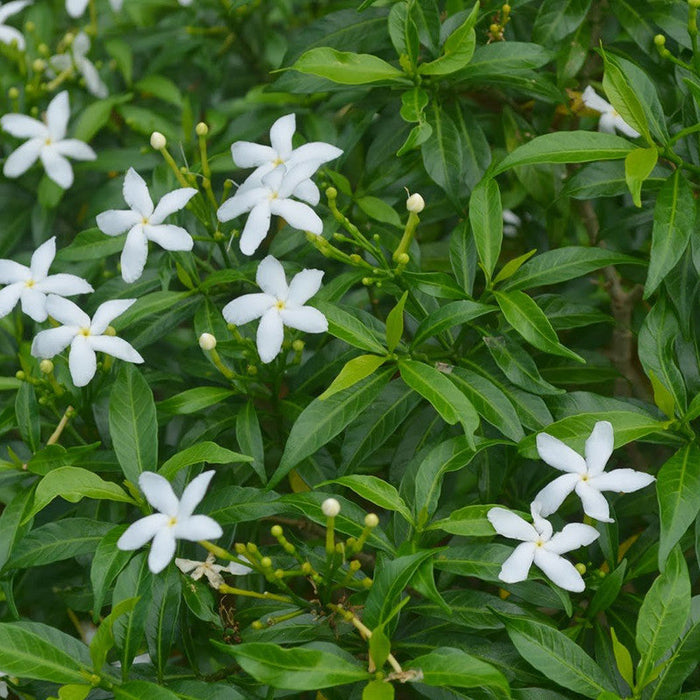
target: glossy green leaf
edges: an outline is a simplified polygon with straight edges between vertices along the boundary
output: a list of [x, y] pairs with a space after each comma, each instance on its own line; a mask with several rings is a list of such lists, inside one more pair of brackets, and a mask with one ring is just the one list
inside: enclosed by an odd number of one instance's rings
[[422, 75], [446, 75], [456, 72], [468, 64], [475, 50], [476, 38], [474, 26], [479, 8], [478, 1], [462, 24], [447, 37], [442, 48], [442, 55], [434, 60], [420, 65], [418, 71]]
[[406, 300], [408, 296], [408, 291], [405, 291], [397, 303], [392, 309], [387, 316], [386, 325], [386, 337], [387, 347], [390, 353], [393, 352], [403, 336], [404, 322], [404, 308]]
[[373, 55], [339, 51], [325, 46], [311, 49], [300, 56], [291, 68], [299, 72], [328, 79], [334, 82], [347, 85], [359, 85], [377, 82], [394, 81], [398, 80], [402, 82], [406, 79], [402, 72], [387, 62]]
[[500, 192], [497, 182], [492, 179], [486, 179], [473, 190], [469, 203], [469, 218], [481, 264], [488, 280], [490, 280], [500, 254], [503, 234], [503, 211]]
[[252, 458], [251, 466], [256, 473], [260, 478], [263, 484], [267, 481], [264, 459], [264, 445], [259, 422], [253, 401], [248, 401], [238, 413], [236, 419], [236, 438], [241, 450]]
[[233, 390], [224, 387], [210, 386], [199, 386], [179, 393], [165, 400], [158, 403], [158, 408], [160, 412], [184, 415], [196, 413], [219, 403], [223, 402], [235, 394]]
[[20, 434], [27, 446], [32, 452], [36, 452], [40, 446], [40, 422], [39, 407], [36, 396], [34, 386], [28, 382], [23, 382], [18, 391], [15, 401], [15, 412]]
[[640, 148], [628, 154], [625, 159], [625, 174], [626, 182], [633, 199], [634, 205], [641, 208], [641, 189], [644, 182], [649, 176], [655, 167], [658, 160], [658, 152], [655, 146], [648, 148]]
[[381, 508], [400, 513], [408, 522], [412, 522], [411, 512], [394, 486], [375, 476], [362, 474], [341, 477], [318, 485], [322, 486], [328, 483], [338, 484], [346, 487], [357, 493], [360, 497]]
[[545, 0], [540, 6], [532, 29], [533, 41], [544, 46], [553, 46], [575, 31], [585, 19], [591, 5], [591, 0]]
[[162, 686], [147, 681], [139, 680], [133, 680], [114, 687], [114, 694], [115, 700], [178, 700], [179, 696], [173, 692]]
[[491, 306], [467, 300], [458, 300], [446, 304], [427, 316], [418, 326], [411, 344], [412, 347], [417, 347], [427, 340], [455, 326], [463, 324], [480, 317], [487, 313], [497, 310], [495, 306]]
[[162, 465], [158, 473], [170, 481], [182, 468], [203, 462], [213, 464], [227, 464], [253, 461], [252, 457], [235, 452], [209, 441], [193, 445], [182, 450], [171, 457]]
[[387, 357], [367, 354], [361, 355], [348, 361], [343, 367], [340, 372], [330, 385], [317, 399], [324, 401], [339, 392], [351, 387], [372, 374], [387, 361]]
[[319, 301], [315, 306], [326, 316], [329, 326], [329, 333], [351, 345], [367, 352], [382, 355], [386, 354], [386, 349], [381, 342], [369, 328], [358, 318], [337, 305]]

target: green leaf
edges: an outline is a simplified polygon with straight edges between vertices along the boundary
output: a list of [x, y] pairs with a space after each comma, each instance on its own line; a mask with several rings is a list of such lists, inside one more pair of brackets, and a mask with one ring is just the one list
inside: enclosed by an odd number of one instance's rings
[[93, 614], [94, 620], [98, 621], [109, 589], [117, 576], [131, 558], [132, 552], [118, 549], [116, 543], [126, 529], [127, 525], [115, 527], [105, 534], [98, 544], [91, 564], [90, 578], [94, 597]]
[[348, 487], [362, 498], [381, 508], [398, 512], [405, 518], [408, 523], [412, 522], [412, 514], [394, 486], [379, 478], [371, 475], [363, 474], [361, 475], [350, 475], [319, 484], [319, 487], [331, 483], [338, 484]]
[[137, 680], [133, 680], [113, 687], [115, 700], [178, 700], [180, 696], [162, 686], [147, 681]]
[[501, 614], [497, 615], [503, 620], [510, 639], [522, 657], [538, 671], [559, 685], [589, 698], [597, 698], [600, 693], [613, 692], [614, 687], [602, 670], [586, 652], [566, 635], [547, 625], [526, 618]]
[[658, 473], [656, 487], [659, 506], [659, 512], [661, 528], [658, 553], [659, 569], [664, 571], [664, 566], [669, 554], [695, 520], [700, 510], [700, 447], [695, 443], [690, 443], [678, 451], [663, 465]]
[[515, 290], [508, 292], [494, 290], [494, 295], [508, 323], [527, 341], [535, 347], [545, 352], [558, 355], [584, 363], [584, 359], [561, 344], [547, 317], [532, 298], [523, 292]]
[[144, 471], [155, 471], [157, 466], [158, 444], [158, 436], [155, 405], [150, 387], [139, 371], [132, 364], [124, 363], [118, 373], [110, 395], [109, 412], [109, 429], [115, 453], [126, 478], [136, 485], [140, 473]]
[[381, 342], [367, 326], [355, 316], [334, 304], [317, 301], [316, 306], [327, 318], [329, 326], [329, 333], [351, 345], [367, 352], [380, 355], [386, 355], [386, 349]]
[[461, 325], [493, 311], [497, 310], [495, 306], [490, 306], [467, 300], [458, 300], [446, 304], [430, 314], [419, 324], [411, 344], [412, 348], [417, 347], [427, 340], [457, 325]]
[[134, 84], [135, 88], [145, 94], [144, 97], [155, 97], [171, 104], [178, 108], [182, 108], [183, 104], [183, 99], [182, 94], [176, 84], [166, 77], [157, 74], [153, 74], [144, 77]]
[[490, 280], [500, 254], [503, 235], [503, 212], [499, 187], [496, 181], [492, 179], [486, 179], [473, 190], [469, 204], [469, 218], [477, 249], [482, 266], [488, 280]]
[[664, 415], [671, 419], [675, 417], [675, 400], [673, 395], [657, 377], [653, 370], [650, 370], [649, 377], [652, 387], [655, 405], [659, 408]]
[[585, 19], [591, 5], [591, 0], [545, 0], [540, 6], [532, 30], [532, 37], [535, 42], [543, 46], [555, 46], [563, 39], [575, 31]]
[[392, 683], [381, 680], [372, 680], [363, 688], [362, 700], [394, 700], [395, 696], [395, 691]]
[[[312, 691], [370, 679], [369, 673], [357, 663], [349, 660], [338, 650], [338, 654], [324, 650], [298, 647], [286, 649], [271, 643], [248, 643], [229, 645], [212, 642], [221, 651], [234, 657], [243, 670], [260, 683], [285, 690]], [[328, 647], [338, 649], [329, 645], [324, 645], [324, 649]]]
[[122, 601], [115, 605], [110, 613], [101, 621], [97, 630], [90, 643], [90, 654], [92, 659], [94, 671], [99, 674], [106, 661], [107, 656], [109, 652], [114, 645], [114, 638], [112, 630], [113, 625], [116, 619], [122, 615], [132, 611], [138, 601], [138, 598], [131, 598]]
[[630, 688], [634, 688], [634, 673], [631, 655], [628, 649], [619, 641], [612, 626], [610, 629], [613, 651], [618, 670], [624, 681], [628, 684]]
[[625, 178], [635, 206], [641, 207], [641, 191], [642, 185], [652, 172], [658, 160], [658, 150], [654, 147], [637, 149], [628, 154], [625, 159]]
[[126, 82], [128, 86], [132, 82], [133, 60], [132, 49], [128, 42], [118, 39], [113, 39], [105, 42], [104, 46], [107, 52], [115, 61]]
[[121, 236], [107, 236], [97, 228], [91, 228], [78, 233], [69, 246], [63, 248], [57, 252], [56, 260], [63, 262], [80, 262], [88, 260], [99, 260], [123, 250], [124, 240]]
[[392, 309], [387, 316], [386, 327], [386, 341], [389, 352], [392, 353], [400, 341], [403, 334], [404, 324], [403, 313], [406, 300], [409, 292], [405, 291], [397, 303]]
[[374, 664], [376, 669], [381, 670], [382, 669], [391, 650], [391, 641], [383, 631], [382, 626], [379, 626], [372, 631], [372, 635], [368, 642], [370, 656]]
[[205, 441], [188, 447], [169, 458], [158, 471], [160, 475], [170, 480], [183, 468], [202, 462], [213, 464], [227, 464], [253, 461], [252, 457], [235, 452], [209, 441]]
[[[423, 117], [423, 112], [429, 101], [429, 96], [424, 90], [418, 87], [414, 87], [402, 94], [401, 98], [402, 102], [402, 106], [400, 112], [401, 117], [409, 123], [422, 121]], [[392, 9], [393, 10], [398, 7], [406, 6], [402, 3], [396, 3]]]
[[453, 511], [448, 518], [443, 519], [432, 522], [426, 529], [429, 530], [441, 530], [454, 535], [476, 537], [493, 537], [495, 530], [487, 518], [487, 513], [495, 505], [484, 505], [480, 504], [467, 506]]
[[427, 122], [432, 129], [430, 136], [421, 146], [422, 157], [424, 166], [430, 178], [443, 189], [454, 203], [459, 202], [463, 172], [462, 144], [458, 130], [453, 120], [446, 111], [433, 102], [430, 109], [426, 114]]
[[250, 455], [252, 460], [251, 465], [254, 470], [264, 485], [267, 480], [264, 459], [264, 446], [260, 427], [253, 401], [251, 400], [246, 403], [238, 413], [236, 419], [236, 438], [241, 449], [246, 453]]
[[474, 27], [478, 15], [479, 5], [478, 1], [462, 24], [449, 35], [442, 48], [442, 56], [430, 62], [421, 64], [418, 69], [420, 75], [446, 75], [456, 72], [468, 64], [474, 53], [476, 42]]
[[32, 453], [36, 452], [40, 446], [40, 423], [39, 406], [36, 398], [34, 386], [28, 382], [23, 382], [17, 393], [15, 401], [15, 413], [20, 434], [23, 440]]
[[216, 404], [221, 403], [235, 394], [233, 390], [224, 387], [210, 386], [201, 386], [184, 391], [158, 403], [158, 408], [161, 412], [179, 415], [186, 415], [196, 413]]
[[130, 101], [133, 94], [126, 94], [93, 101], [79, 112], [73, 130], [73, 137], [84, 142], [89, 142], [110, 120], [114, 107], [118, 104]]
[[398, 228], [402, 227], [401, 219], [395, 209], [378, 197], [370, 196], [364, 196], [356, 199], [355, 202], [362, 211], [374, 220], [392, 225]]
[[498, 284], [512, 277], [522, 266], [525, 263], [537, 252], [535, 248], [529, 251], [508, 261], [501, 269], [493, 280], [494, 284]]
[[25, 514], [29, 509], [33, 501], [33, 488], [19, 490], [15, 496], [4, 507], [0, 516], [0, 570], [2, 570], [5, 564], [11, 556], [16, 545], [31, 527], [32, 523], [26, 521]]
[[695, 202], [692, 189], [679, 168], [664, 184], [659, 192], [655, 206], [649, 269], [643, 297], [648, 298], [657, 288], [678, 262], [686, 249], [695, 225]]
[[602, 582], [592, 599], [587, 611], [591, 617], [595, 616], [599, 612], [607, 610], [617, 598], [624, 582], [624, 579], [627, 568], [627, 560], [623, 560], [612, 573], [609, 574]]
[[339, 51], [328, 47], [319, 47], [309, 50], [299, 57], [291, 69], [303, 73], [328, 79], [339, 84], [356, 85], [388, 81], [392, 82], [399, 81], [404, 82], [406, 78], [402, 72], [387, 62], [373, 55]]
[[624, 159], [636, 146], [623, 138], [609, 133], [580, 131], [550, 133], [537, 137], [517, 148], [498, 164], [491, 174], [492, 177], [513, 167], [537, 163], [580, 163], [607, 160]]
[[387, 361], [387, 356], [382, 357], [377, 355], [364, 354], [354, 358], [348, 361], [343, 367], [340, 372], [330, 385], [317, 399], [324, 401], [337, 393], [353, 386], [363, 379], [371, 375], [383, 364]]
[[152, 588], [152, 601], [146, 614], [145, 633], [150, 657], [156, 669], [159, 681], [162, 681], [166, 666], [176, 634], [182, 597], [180, 573], [176, 567], [169, 567], [165, 572], [154, 578]]

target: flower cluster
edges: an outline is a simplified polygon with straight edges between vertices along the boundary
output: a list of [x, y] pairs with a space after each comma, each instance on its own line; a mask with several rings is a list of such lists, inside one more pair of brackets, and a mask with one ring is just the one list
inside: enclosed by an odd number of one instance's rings
[[580, 573], [560, 555], [591, 543], [599, 536], [599, 532], [589, 525], [577, 523], [566, 525], [560, 533], [554, 534], [552, 526], [545, 518], [557, 511], [568, 495], [575, 491], [581, 500], [585, 514], [596, 521], [611, 522], [608, 504], [601, 491], [634, 492], [654, 482], [654, 476], [630, 469], [617, 469], [604, 474], [604, 468], [614, 449], [614, 434], [612, 425], [605, 420], [596, 423], [585, 445], [585, 459], [561, 441], [546, 433], [537, 434], [538, 455], [548, 464], [566, 473], [545, 486], [535, 497], [531, 505], [532, 525], [516, 514], [501, 508], [492, 508], [487, 515], [496, 532], [506, 537], [523, 541], [502, 565], [498, 578], [511, 584], [525, 580], [533, 562], [556, 584], [567, 590], [581, 593], [585, 585]]

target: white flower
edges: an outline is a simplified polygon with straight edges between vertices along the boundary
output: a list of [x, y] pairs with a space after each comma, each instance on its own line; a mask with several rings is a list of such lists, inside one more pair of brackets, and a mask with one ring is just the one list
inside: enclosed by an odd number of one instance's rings
[[251, 176], [238, 190], [235, 195], [222, 204], [217, 213], [218, 219], [223, 222], [228, 221], [246, 212], [250, 212], [240, 238], [240, 250], [246, 255], [252, 255], [257, 249], [269, 230], [271, 215], [275, 214], [282, 217], [294, 228], [320, 235], [323, 229], [322, 221], [309, 205], [289, 198], [293, 195], [312, 204], [317, 204], [319, 199], [318, 190], [310, 191], [304, 187], [304, 183], [310, 183], [309, 177], [316, 169], [316, 163], [307, 161], [298, 165], [287, 171], [285, 166], [279, 166], [259, 180]]
[[519, 227], [521, 226], [522, 222], [520, 217], [512, 211], [508, 209], [504, 209], [502, 214], [503, 224], [503, 235], [509, 237], [513, 237], [517, 235]]
[[333, 518], [337, 516], [340, 512], [341, 508], [340, 503], [334, 498], [328, 498], [323, 501], [321, 505], [321, 509], [324, 515], [329, 518]]
[[145, 180], [131, 167], [124, 178], [123, 195], [131, 210], [107, 210], [96, 217], [97, 225], [103, 233], [113, 236], [128, 232], [121, 257], [122, 278], [127, 282], [134, 282], [141, 276], [148, 256], [148, 240], [153, 241], [166, 250], [175, 251], [190, 251], [193, 246], [193, 240], [190, 234], [181, 227], [162, 223], [167, 216], [182, 209], [197, 192], [195, 188], [181, 188], [164, 195], [154, 209]]
[[[9, 693], [8, 687], [6, 681], [0, 681], [0, 698], [4, 699], [8, 697]], [[0, 671], [0, 678], [8, 676], [7, 674]]]
[[54, 97], [48, 105], [45, 123], [22, 114], [7, 114], [0, 118], [0, 126], [15, 137], [29, 139], [6, 158], [3, 171], [6, 177], [15, 178], [23, 174], [40, 158], [48, 176], [62, 188], [67, 189], [72, 185], [74, 177], [70, 163], [65, 156], [80, 160], [94, 160], [97, 156], [91, 147], [79, 140], [65, 138], [70, 113], [68, 91], [62, 91]]
[[599, 532], [591, 526], [579, 523], [569, 524], [564, 527], [561, 532], [554, 534], [551, 524], [540, 516], [540, 504], [535, 501], [531, 505], [531, 509], [534, 525], [530, 524], [514, 513], [502, 508], [491, 508], [487, 514], [488, 519], [496, 531], [503, 536], [522, 541], [503, 564], [498, 577], [503, 581], [509, 583], [524, 581], [533, 562], [556, 584], [569, 591], [580, 592], [584, 590], [585, 586], [583, 579], [574, 566], [560, 555], [591, 543], [599, 537]]
[[586, 107], [594, 110], [600, 112], [601, 116], [599, 120], [598, 128], [600, 132], [614, 133], [615, 129], [632, 138], [636, 138], [640, 136], [638, 132], [625, 122], [611, 104], [606, 101], [595, 92], [591, 86], [587, 86], [582, 95], [582, 99]]
[[102, 352], [128, 362], [140, 363], [144, 361], [140, 354], [127, 342], [119, 337], [104, 334], [110, 322], [129, 308], [137, 299], [114, 300], [105, 302], [98, 307], [92, 319], [71, 301], [55, 295], [49, 295], [46, 302], [46, 309], [49, 315], [64, 325], [39, 332], [33, 341], [30, 353], [36, 357], [50, 358], [61, 352], [70, 344], [69, 367], [75, 387], [81, 387], [87, 385], [96, 373], [96, 351]]
[[[84, 13], [90, 0], [66, 0], [66, 10], [71, 17], [78, 17]], [[122, 6], [123, 0], [110, 0], [110, 3], [114, 11], [119, 11]]]
[[203, 515], [192, 515], [193, 511], [203, 498], [215, 471], [211, 470], [201, 474], [191, 481], [184, 490], [180, 501], [175, 495], [169, 482], [161, 475], [151, 472], [143, 472], [139, 477], [139, 485], [149, 503], [159, 512], [147, 516], [132, 524], [122, 535], [116, 544], [118, 548], [124, 550], [134, 550], [140, 548], [149, 540], [153, 540], [148, 560], [150, 570], [154, 573], [158, 573], [164, 569], [174, 556], [177, 538], [192, 541], [206, 540], [220, 537], [223, 533], [222, 528], [210, 517]]
[[46, 294], [53, 294], [67, 296], [86, 293], [94, 291], [91, 285], [83, 279], [71, 274], [60, 273], [48, 276], [48, 270], [56, 256], [55, 235], [37, 248], [31, 257], [30, 268], [10, 260], [0, 259], [0, 284], [9, 285], [0, 290], [0, 319], [8, 314], [20, 299], [23, 312], [39, 323], [47, 319], [46, 302]]
[[316, 309], [303, 304], [320, 289], [323, 272], [315, 269], [305, 269], [295, 275], [288, 287], [282, 265], [273, 256], [267, 256], [257, 268], [256, 281], [263, 293], [247, 294], [232, 301], [224, 307], [222, 313], [227, 322], [237, 325], [242, 325], [257, 318], [261, 318], [257, 333], [257, 347], [261, 360], [265, 363], [271, 362], [280, 352], [284, 335], [284, 326], [311, 333], [327, 332], [328, 324], [324, 315]]
[[276, 120], [270, 130], [270, 137], [271, 147], [245, 141], [235, 142], [231, 147], [232, 156], [235, 164], [242, 168], [256, 167], [251, 177], [259, 180], [280, 165], [286, 165], [288, 170], [301, 163], [312, 162], [315, 166], [311, 174], [321, 165], [342, 155], [343, 151], [335, 146], [322, 142], [310, 142], [293, 150], [292, 143], [292, 138], [296, 128], [295, 115], [289, 114]]
[[614, 522], [609, 516], [609, 506], [601, 491], [616, 491], [622, 493], [630, 493], [645, 487], [655, 480], [654, 476], [627, 468], [604, 473], [604, 468], [614, 448], [613, 426], [605, 420], [596, 423], [585, 445], [585, 459], [561, 441], [545, 433], [537, 434], [537, 447], [539, 455], [547, 464], [567, 473], [557, 478], [541, 490], [534, 499], [542, 504], [542, 515], [546, 516], [556, 511], [571, 492], [575, 491], [580, 498], [585, 512], [590, 517], [603, 522]]
[[4, 4], [0, 4], [0, 42], [10, 45], [15, 40], [19, 49], [24, 51], [25, 45], [25, 41], [23, 36], [17, 29], [5, 25], [4, 22], [11, 16], [19, 12], [26, 7], [31, 4], [31, 0], [13, 0]]
[[210, 552], [205, 562], [179, 558], [174, 559], [176, 566], [185, 574], [189, 574], [193, 580], [200, 580], [204, 575], [215, 590], [225, 582], [220, 572], [225, 572], [240, 575], [250, 573], [252, 569], [244, 565], [232, 561], [226, 566], [215, 564], [215, 555]]
[[105, 99], [108, 95], [108, 91], [93, 63], [86, 57], [91, 45], [90, 40], [85, 32], [80, 32], [74, 39], [70, 47], [65, 53], [56, 55], [49, 59], [49, 64], [54, 71], [61, 72], [75, 68], [83, 77], [88, 91], [97, 97]]

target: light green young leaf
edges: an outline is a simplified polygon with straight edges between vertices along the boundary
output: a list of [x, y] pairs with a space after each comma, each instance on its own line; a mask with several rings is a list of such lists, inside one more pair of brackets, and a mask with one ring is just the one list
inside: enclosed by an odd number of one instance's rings
[[291, 68], [299, 72], [329, 79], [336, 83], [350, 85], [359, 85], [377, 82], [405, 82], [406, 78], [402, 72], [387, 62], [373, 55], [339, 51], [328, 47], [319, 47], [311, 49], [300, 56]]
[[610, 629], [613, 651], [618, 670], [621, 676], [629, 686], [630, 688], [634, 688], [634, 672], [632, 659], [629, 651], [618, 639], [612, 626]]
[[655, 167], [658, 160], [658, 151], [655, 146], [648, 148], [640, 148], [633, 151], [628, 154], [625, 159], [625, 178], [635, 206], [641, 207], [641, 189], [644, 182], [649, 176]]
[[447, 75], [455, 72], [465, 67], [473, 56], [476, 44], [476, 38], [474, 27], [480, 6], [478, 1], [470, 13], [461, 25], [450, 34], [443, 46], [442, 54], [439, 58], [419, 66], [418, 71], [421, 75]]
[[405, 303], [408, 296], [408, 291], [405, 291], [397, 303], [392, 309], [387, 316], [386, 327], [386, 336], [387, 348], [391, 354], [399, 343], [403, 334], [404, 324], [404, 319], [403, 315]]
[[365, 474], [350, 475], [319, 484], [318, 487], [333, 483], [348, 487], [362, 498], [381, 508], [398, 512], [410, 523], [412, 519], [411, 512], [395, 487], [378, 477]]
[[101, 622], [90, 644], [90, 654], [92, 659], [94, 672], [99, 674], [106, 661], [107, 655], [114, 644], [114, 637], [112, 631], [113, 624], [117, 618], [126, 613], [132, 611], [139, 599], [138, 596], [120, 601], [113, 607], [111, 612]]
[[387, 358], [376, 355], [365, 354], [348, 361], [343, 367], [331, 384], [317, 399], [324, 401], [339, 392], [349, 388], [372, 374], [383, 364], [387, 361]]

